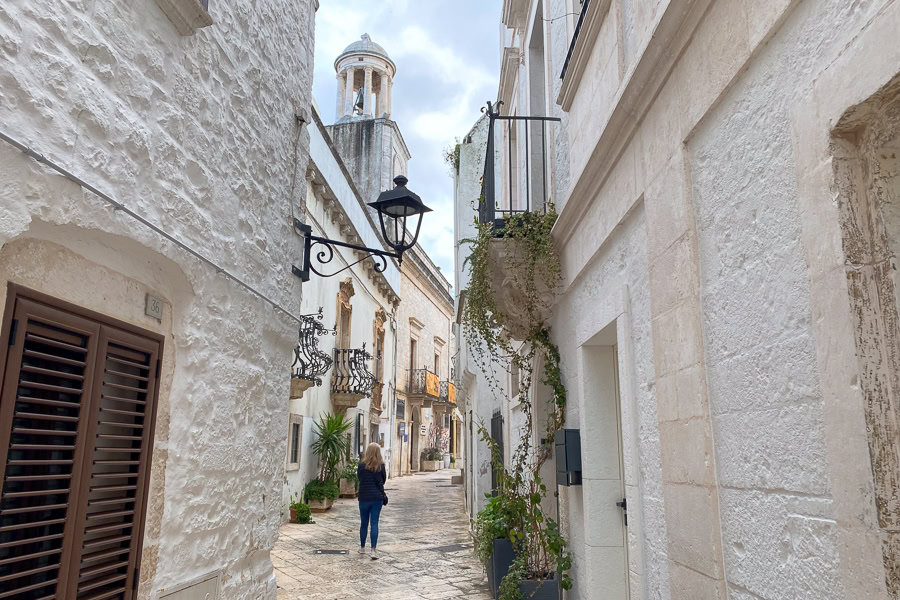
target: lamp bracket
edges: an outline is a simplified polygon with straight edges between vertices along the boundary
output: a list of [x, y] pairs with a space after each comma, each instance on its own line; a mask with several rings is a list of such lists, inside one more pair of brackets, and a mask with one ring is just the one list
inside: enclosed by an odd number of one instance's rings
[[[339, 241], [312, 235], [312, 227], [294, 218], [294, 228], [305, 238], [304, 249], [303, 267], [292, 266], [292, 272], [304, 282], [308, 281], [311, 272], [323, 277], [332, 277], [369, 258], [373, 259], [375, 272], [382, 273], [387, 269], [387, 258], [396, 258], [402, 264], [402, 252], [392, 252]], [[326, 265], [334, 259], [334, 246], [341, 247], [367, 253], [362, 258], [331, 273], [325, 273], [317, 269], [313, 264], [313, 250], [314, 246], [322, 246], [315, 253], [315, 262], [319, 265]]]

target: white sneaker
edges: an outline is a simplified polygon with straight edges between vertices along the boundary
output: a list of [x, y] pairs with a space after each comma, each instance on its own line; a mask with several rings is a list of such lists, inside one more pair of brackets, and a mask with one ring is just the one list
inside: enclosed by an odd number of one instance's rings
[[372, 548], [371, 553], [371, 559], [374, 560], [378, 560], [379, 556], [378, 552], [377, 552], [376, 548]]
[[365, 548], [366, 547], [360, 547], [358, 551], [359, 554], [364, 554], [366, 553]]

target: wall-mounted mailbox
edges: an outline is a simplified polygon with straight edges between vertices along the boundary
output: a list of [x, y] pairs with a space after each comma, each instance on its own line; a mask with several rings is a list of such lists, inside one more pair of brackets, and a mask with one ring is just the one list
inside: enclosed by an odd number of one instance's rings
[[580, 431], [576, 429], [560, 429], [555, 433], [554, 448], [556, 460], [557, 481], [558, 485], [570, 486], [582, 484], [581, 445], [580, 440]]

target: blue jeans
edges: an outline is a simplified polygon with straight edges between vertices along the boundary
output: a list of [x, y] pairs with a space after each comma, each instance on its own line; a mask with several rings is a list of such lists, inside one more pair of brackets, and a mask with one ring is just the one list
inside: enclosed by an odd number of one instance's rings
[[360, 546], [364, 548], [366, 544], [367, 530], [371, 519], [371, 546], [373, 549], [377, 547], [378, 531], [378, 524], [381, 510], [383, 506], [383, 501], [360, 501], [359, 505], [361, 521], [360, 534]]

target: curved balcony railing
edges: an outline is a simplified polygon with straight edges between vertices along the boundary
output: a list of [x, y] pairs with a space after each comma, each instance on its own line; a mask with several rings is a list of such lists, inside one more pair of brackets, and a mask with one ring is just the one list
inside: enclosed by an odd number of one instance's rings
[[440, 384], [439, 400], [454, 406], [458, 403], [456, 398], [457, 390], [456, 385], [452, 382], [448, 380], [442, 380]]
[[[318, 338], [327, 335], [330, 331], [322, 324], [323, 312], [321, 306], [317, 314], [300, 316], [301, 323], [298, 334], [298, 342], [294, 350], [295, 357], [291, 371], [292, 378], [305, 380], [313, 383], [318, 386], [322, 384], [322, 378], [332, 366], [333, 358], [318, 348]], [[337, 332], [331, 331], [332, 335]]]
[[440, 397], [440, 381], [438, 375], [427, 369], [411, 369], [409, 372], [407, 392], [409, 396], [421, 396], [432, 399], [436, 399]]
[[337, 394], [356, 395], [362, 397], [369, 396], [376, 381], [375, 377], [368, 369], [368, 365], [373, 356], [365, 350], [365, 345], [360, 349], [350, 349], [334, 348], [334, 370], [332, 380], [332, 392]]

